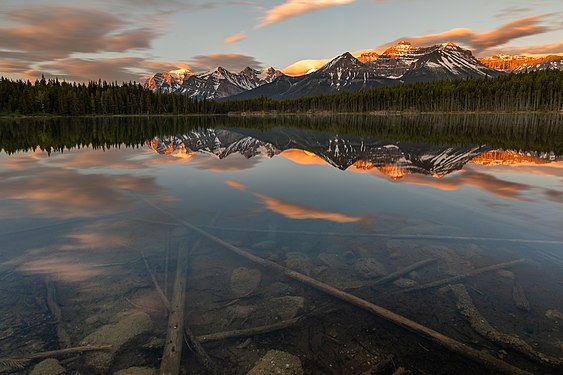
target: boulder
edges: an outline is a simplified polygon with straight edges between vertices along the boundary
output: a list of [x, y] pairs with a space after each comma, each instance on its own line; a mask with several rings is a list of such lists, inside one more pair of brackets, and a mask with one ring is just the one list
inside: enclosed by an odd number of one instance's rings
[[354, 268], [357, 273], [361, 276], [365, 278], [376, 278], [387, 274], [385, 267], [374, 258], [359, 258], [355, 263]]
[[51, 358], [42, 361], [35, 366], [30, 374], [31, 375], [61, 375], [65, 373], [65, 369], [61, 366], [58, 360]]
[[104, 325], [92, 333], [82, 340], [81, 345], [111, 345], [111, 349], [108, 351], [92, 352], [85, 355], [84, 363], [89, 372], [102, 373], [107, 373], [114, 360], [116, 355], [128, 342], [152, 329], [152, 323], [150, 318], [146, 313], [138, 311], [123, 314], [116, 323]]

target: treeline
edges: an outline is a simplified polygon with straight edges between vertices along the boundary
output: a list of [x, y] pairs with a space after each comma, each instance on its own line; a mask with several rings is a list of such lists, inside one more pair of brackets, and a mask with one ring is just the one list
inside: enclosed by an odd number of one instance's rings
[[492, 79], [473, 79], [453, 81], [436, 81], [412, 84], [399, 84], [394, 86], [363, 91], [279, 101], [265, 98], [233, 101], [211, 101], [191, 99], [182, 95], [154, 93], [137, 83], [116, 84], [99, 81], [85, 84], [69, 83], [43, 79], [33, 82], [0, 78], [0, 113], [27, 115], [128, 115], [181, 114], [224, 114], [235, 112], [275, 111], [285, 113], [331, 112], [362, 113], [385, 111], [439, 112], [558, 111], [563, 110], [563, 72], [552, 70], [506, 75]]
[[546, 111], [559, 111], [563, 109], [563, 71], [545, 70], [541, 71], [506, 75], [491, 79], [473, 79], [450, 81], [437, 81], [399, 85], [363, 91], [279, 101], [263, 98], [240, 101], [227, 101], [219, 103], [222, 112], [260, 111], [299, 112], [318, 112], [323, 111], [357, 113], [384, 111], [447, 112]]
[[563, 128], [560, 115], [554, 114], [460, 114], [438, 115], [431, 114], [412, 116], [371, 116], [367, 115], [246, 117], [240, 116], [176, 116], [156, 117], [142, 116], [120, 117], [91, 117], [83, 118], [69, 117], [18, 119], [0, 119], [0, 152], [12, 153], [20, 151], [31, 151], [37, 148], [49, 152], [61, 152], [69, 149], [87, 147], [106, 149], [116, 147], [140, 147], [155, 137], [179, 135], [207, 128], [224, 128], [236, 131], [244, 129], [250, 135], [254, 129], [261, 133], [278, 127], [299, 129], [313, 138], [323, 133], [337, 134], [342, 136], [426, 144], [477, 145], [487, 145], [491, 147], [539, 152], [553, 152], [557, 155], [563, 155]]
[[39, 115], [43, 114], [68, 116], [89, 115], [125, 115], [158, 114], [172, 113], [177, 114], [206, 113], [208, 106], [206, 101], [193, 100], [185, 96], [170, 94], [156, 94], [137, 83], [127, 83], [121, 84], [98, 81], [85, 84], [61, 82], [55, 79], [46, 80], [43, 78], [34, 82], [18, 80], [16, 81], [0, 78], [0, 113], [7, 114], [32, 115]]

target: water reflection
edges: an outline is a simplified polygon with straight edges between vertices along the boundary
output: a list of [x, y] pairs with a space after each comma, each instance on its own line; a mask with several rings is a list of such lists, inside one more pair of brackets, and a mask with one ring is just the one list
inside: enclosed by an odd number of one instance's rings
[[[471, 306], [497, 331], [520, 338], [551, 358], [561, 357], [560, 313], [562, 308], [563, 226], [563, 162], [557, 138], [562, 129], [555, 120], [517, 118], [510, 129], [498, 119], [470, 121], [465, 117], [424, 120], [404, 119], [340, 120], [324, 125], [332, 131], [320, 132], [321, 121], [297, 119], [295, 128], [285, 118], [277, 128], [275, 120], [209, 119], [186, 120], [166, 119], [160, 128], [153, 120], [125, 119], [113, 123], [109, 120], [87, 120], [73, 134], [71, 123], [11, 126], [0, 131], [23, 138], [0, 137], [5, 154], [0, 156], [0, 281], [0, 297], [5, 303], [0, 309], [0, 352], [10, 357], [59, 348], [56, 326], [65, 328], [74, 347], [84, 342], [111, 343], [118, 349], [106, 355], [86, 355], [61, 361], [68, 372], [109, 373], [135, 365], [158, 369], [166, 327], [166, 309], [154, 284], [170, 299], [174, 286], [177, 249], [190, 249], [186, 321], [196, 336], [292, 321], [284, 330], [211, 344], [205, 348], [221, 366], [243, 374], [271, 348], [298, 355], [306, 373], [363, 373], [393, 354], [395, 362], [415, 373], [486, 373], [486, 368], [460, 357], [448, 364], [442, 360], [450, 352], [381, 320], [226, 251], [218, 242], [204, 241], [180, 223], [187, 222], [256, 255], [356, 295], [533, 373], [557, 373], [559, 367], [523, 358], [514, 347], [496, 341], [466, 319]], [[54, 293], [63, 317], [57, 321], [46, 298]], [[195, 374], [205, 371], [189, 351], [186, 358]], [[129, 323], [125, 341], [108, 334]], [[425, 287], [456, 276], [455, 286]], [[514, 262], [485, 273], [479, 269]]]

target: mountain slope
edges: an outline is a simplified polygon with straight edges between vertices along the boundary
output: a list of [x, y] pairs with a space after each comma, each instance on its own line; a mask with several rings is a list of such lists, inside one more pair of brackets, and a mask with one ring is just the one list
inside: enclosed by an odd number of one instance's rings
[[146, 81], [145, 86], [155, 92], [180, 94], [199, 99], [219, 99], [241, 93], [269, 83], [279, 77], [283, 76], [282, 72], [271, 67], [260, 71], [248, 67], [238, 73], [233, 73], [222, 67], [218, 67], [216, 70], [196, 75], [192, 74], [171, 74], [177, 71], [158, 73], [152, 76]]
[[234, 100], [267, 97], [275, 99], [290, 99], [308, 96], [313, 96], [343, 92], [348, 92], [371, 88], [382, 87], [389, 85], [391, 81], [384, 77], [379, 76], [364, 64], [347, 52], [337, 57], [315, 72], [299, 77], [280, 77], [271, 83], [230, 98]]
[[447, 43], [429, 48], [411, 65], [407, 72], [403, 75], [402, 80], [407, 83], [418, 82], [425, 82], [435, 80], [447, 80], [477, 78], [486, 78], [495, 77], [502, 74], [487, 67], [474, 57], [471, 52], [460, 47], [452, 43]]
[[563, 70], [563, 56], [551, 55], [542, 57], [518, 56], [519, 55], [514, 56], [501, 54], [478, 59], [489, 68], [506, 72], [514, 72], [518, 73], [521, 72], [542, 70], [551, 69]]

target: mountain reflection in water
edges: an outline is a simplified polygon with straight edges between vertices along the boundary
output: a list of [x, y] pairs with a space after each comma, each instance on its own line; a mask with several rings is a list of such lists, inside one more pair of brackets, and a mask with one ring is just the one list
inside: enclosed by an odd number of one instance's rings
[[[563, 187], [562, 130], [560, 116], [466, 116], [327, 118], [144, 118], [23, 120], [0, 123], [0, 258], [0, 357], [19, 358], [29, 354], [89, 343], [114, 345], [109, 352], [57, 358], [68, 373], [109, 374], [134, 366], [158, 369], [162, 355], [168, 315], [155, 284], [171, 299], [178, 251], [189, 251], [186, 324], [196, 336], [290, 322], [283, 330], [204, 344], [213, 361], [230, 373], [245, 374], [271, 349], [295, 354], [307, 374], [359, 374], [391, 362], [414, 373], [495, 373], [489, 368], [448, 352], [445, 348], [358, 309], [227, 251], [224, 246], [201, 238], [180, 223], [194, 225], [246, 251], [369, 301], [532, 373], [559, 373], [563, 338], [560, 327], [563, 308]], [[0, 358], [0, 372], [27, 374], [38, 361], [24, 362], [24, 369], [9, 367], [15, 363]], [[189, 349], [182, 360], [195, 375], [206, 372]]]

